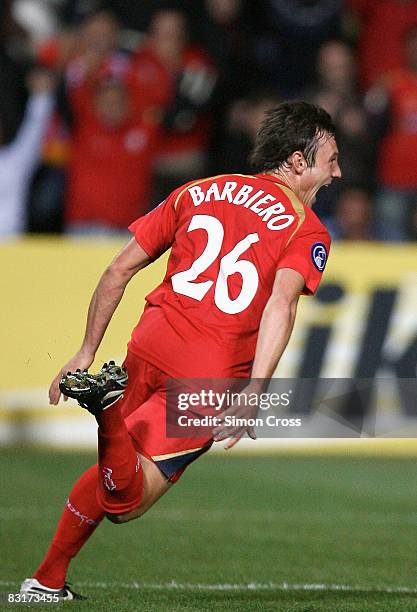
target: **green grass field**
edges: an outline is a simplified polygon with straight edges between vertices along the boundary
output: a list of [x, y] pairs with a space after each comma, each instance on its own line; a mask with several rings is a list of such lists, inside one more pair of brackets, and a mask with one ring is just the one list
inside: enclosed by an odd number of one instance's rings
[[[286, 610], [377, 611], [417, 610], [416, 584], [417, 468], [415, 459], [284, 456], [243, 456], [232, 452], [223, 455], [205, 456], [191, 466], [180, 482], [143, 518], [120, 527], [105, 521], [72, 565], [69, 576], [75, 590], [89, 597], [88, 602], [64, 604], [67, 609], [89, 612], [97, 610], [126, 611], [133, 610], [173, 612], [179, 610], [207, 611]], [[93, 454], [20, 449], [1, 449], [0, 547], [1, 551], [0, 592], [14, 592], [23, 578], [30, 576], [43, 556], [71, 484], [80, 472], [94, 462]]]

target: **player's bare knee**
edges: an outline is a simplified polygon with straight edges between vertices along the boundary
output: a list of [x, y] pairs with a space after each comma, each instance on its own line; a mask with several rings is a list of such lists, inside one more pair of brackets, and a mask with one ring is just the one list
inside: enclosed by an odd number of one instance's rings
[[139, 517], [137, 515], [133, 517], [131, 512], [124, 514], [116, 514], [106, 513], [106, 518], [114, 524], [118, 524], [117, 525], [126, 523]]
[[126, 521], [123, 517], [123, 515], [113, 514], [110, 513], [106, 513], [106, 518], [111, 522], [114, 524], [118, 524], [117, 525], [125, 523]]

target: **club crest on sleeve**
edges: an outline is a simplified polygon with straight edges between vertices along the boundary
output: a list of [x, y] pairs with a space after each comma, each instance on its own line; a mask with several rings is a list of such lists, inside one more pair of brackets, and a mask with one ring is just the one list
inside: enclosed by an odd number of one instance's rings
[[325, 268], [327, 260], [327, 250], [324, 244], [319, 241], [312, 246], [311, 253], [312, 260], [314, 265], [319, 272], [323, 272]]

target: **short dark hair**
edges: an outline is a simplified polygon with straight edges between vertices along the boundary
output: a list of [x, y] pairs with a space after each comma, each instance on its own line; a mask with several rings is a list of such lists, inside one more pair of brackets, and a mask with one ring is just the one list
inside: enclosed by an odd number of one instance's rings
[[255, 172], [267, 171], [277, 169], [286, 163], [290, 155], [296, 151], [301, 151], [304, 155], [308, 165], [313, 167], [320, 138], [327, 135], [335, 136], [335, 127], [329, 114], [322, 108], [316, 105], [302, 101], [293, 101], [285, 102], [266, 112], [266, 116], [257, 134], [254, 147], [249, 159], [250, 164]]

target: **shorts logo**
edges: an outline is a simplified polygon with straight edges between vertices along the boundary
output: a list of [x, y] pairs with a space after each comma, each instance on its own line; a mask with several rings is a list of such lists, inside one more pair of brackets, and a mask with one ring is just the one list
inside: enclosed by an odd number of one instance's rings
[[315, 266], [319, 272], [323, 272], [325, 268], [327, 260], [327, 251], [325, 246], [322, 242], [317, 242], [312, 246], [311, 253], [312, 260]]

